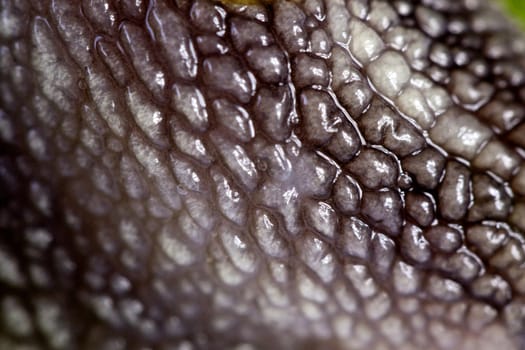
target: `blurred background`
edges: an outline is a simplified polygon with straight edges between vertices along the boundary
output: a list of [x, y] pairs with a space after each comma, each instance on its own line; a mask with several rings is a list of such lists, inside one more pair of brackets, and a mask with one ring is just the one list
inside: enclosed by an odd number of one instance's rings
[[494, 0], [500, 2], [504, 10], [518, 22], [522, 29], [525, 29], [525, 0]]

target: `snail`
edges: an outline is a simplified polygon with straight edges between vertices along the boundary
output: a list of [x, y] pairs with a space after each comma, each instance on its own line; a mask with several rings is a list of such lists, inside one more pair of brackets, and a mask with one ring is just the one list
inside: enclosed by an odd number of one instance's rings
[[0, 349], [421, 349], [521, 349], [525, 333], [525, 38], [489, 1], [329, 0], [229, 1], [195, 0], [44, 0], [3, 0], [0, 13]]

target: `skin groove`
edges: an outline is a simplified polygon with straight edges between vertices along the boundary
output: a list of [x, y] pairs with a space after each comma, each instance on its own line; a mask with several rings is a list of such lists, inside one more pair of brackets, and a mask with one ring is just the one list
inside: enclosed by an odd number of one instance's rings
[[246, 5], [206, 0], [159, 0], [5, 1], [0, 4], [0, 348], [13, 349], [294, 349], [521, 349], [525, 328], [525, 161], [525, 38], [487, 1], [279, 0], [271, 3]]

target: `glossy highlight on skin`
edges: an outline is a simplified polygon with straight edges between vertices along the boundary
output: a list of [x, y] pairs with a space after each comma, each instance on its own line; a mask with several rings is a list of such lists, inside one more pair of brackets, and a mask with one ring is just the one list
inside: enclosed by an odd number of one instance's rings
[[522, 349], [525, 331], [525, 38], [489, 1], [321, 0], [254, 2], [195, 0], [5, 0], [0, 6], [0, 349], [329, 349]]

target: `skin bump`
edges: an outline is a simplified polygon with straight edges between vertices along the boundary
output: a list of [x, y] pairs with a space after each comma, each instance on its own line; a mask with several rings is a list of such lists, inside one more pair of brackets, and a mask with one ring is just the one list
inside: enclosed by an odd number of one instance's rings
[[489, 1], [327, 0], [286, 1], [133, 0], [5, 0], [0, 6], [0, 349], [304, 349], [522, 349], [525, 332], [525, 37]]
[[220, 0], [223, 4], [240, 5], [259, 5], [270, 4], [275, 1], [271, 0]]

